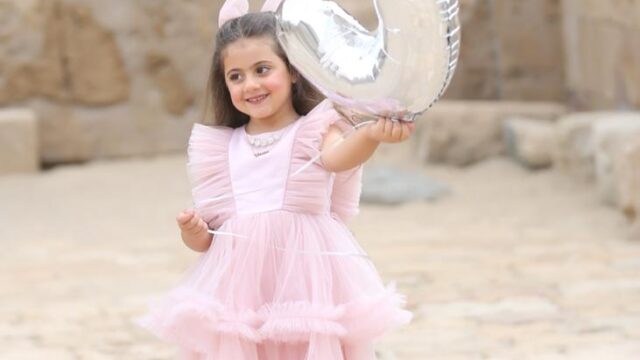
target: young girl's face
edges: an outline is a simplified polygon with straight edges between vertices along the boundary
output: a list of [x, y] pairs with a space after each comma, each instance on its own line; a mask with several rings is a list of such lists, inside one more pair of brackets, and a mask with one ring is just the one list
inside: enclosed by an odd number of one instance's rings
[[297, 115], [293, 107], [291, 94], [292, 84], [295, 80], [290, 73], [286, 64], [273, 50], [274, 45], [272, 39], [265, 37], [245, 38], [229, 44], [225, 50], [223, 62], [225, 77], [225, 81], [230, 93], [233, 105], [240, 111], [248, 115], [252, 121], [258, 121], [266, 123], [276, 123], [280, 119]]

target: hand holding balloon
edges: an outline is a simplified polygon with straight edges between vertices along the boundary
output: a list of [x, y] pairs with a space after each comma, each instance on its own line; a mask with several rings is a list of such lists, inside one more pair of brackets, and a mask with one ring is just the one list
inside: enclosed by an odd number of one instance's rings
[[405, 141], [412, 135], [415, 130], [415, 123], [398, 120], [393, 120], [389, 118], [379, 118], [375, 123], [367, 126], [364, 130], [371, 140], [386, 143], [397, 143]]

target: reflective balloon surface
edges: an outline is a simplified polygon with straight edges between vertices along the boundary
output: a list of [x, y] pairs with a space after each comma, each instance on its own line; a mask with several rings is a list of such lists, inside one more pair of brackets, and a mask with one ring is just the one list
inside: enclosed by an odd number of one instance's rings
[[374, 0], [372, 5], [378, 18], [378, 29], [370, 32], [332, 0], [285, 0], [278, 9], [278, 37], [292, 64], [333, 102], [339, 110], [355, 123], [361, 122], [382, 115], [405, 120], [412, 120], [427, 109], [441, 97], [450, 82], [456, 67], [460, 43], [460, 31], [457, 0]]

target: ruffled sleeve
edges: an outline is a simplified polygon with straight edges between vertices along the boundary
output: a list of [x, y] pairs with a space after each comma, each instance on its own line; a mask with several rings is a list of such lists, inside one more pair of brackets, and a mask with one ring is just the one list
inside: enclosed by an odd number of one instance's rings
[[194, 124], [188, 146], [188, 160], [187, 169], [191, 184], [193, 200], [196, 211], [211, 228], [216, 229], [235, 212], [235, 206], [230, 177], [228, 149], [233, 129], [225, 127], [212, 127], [199, 124]]
[[318, 105], [300, 121], [304, 121], [298, 130], [294, 144], [288, 187], [288, 196], [284, 207], [296, 211], [309, 211], [324, 203], [326, 207], [317, 211], [327, 210], [345, 222], [358, 213], [359, 202], [361, 187], [361, 166], [335, 175], [333, 188], [327, 193], [326, 185], [331, 174], [326, 171], [319, 156], [324, 136], [328, 131], [331, 125], [335, 125], [345, 132], [351, 129], [351, 125], [337, 112], [330, 101], [326, 100]]

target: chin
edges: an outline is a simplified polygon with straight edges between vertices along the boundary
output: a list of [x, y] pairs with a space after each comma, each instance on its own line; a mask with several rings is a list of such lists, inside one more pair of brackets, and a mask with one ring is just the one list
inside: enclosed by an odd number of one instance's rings
[[254, 118], [259, 119], [271, 117], [274, 113], [275, 112], [269, 111], [251, 111], [247, 114], [252, 118]]

